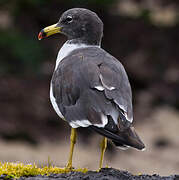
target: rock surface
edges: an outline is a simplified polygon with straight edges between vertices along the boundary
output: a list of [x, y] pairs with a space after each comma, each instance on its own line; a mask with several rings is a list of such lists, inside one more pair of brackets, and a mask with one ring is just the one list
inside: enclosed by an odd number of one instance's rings
[[[78, 172], [74, 172], [63, 174], [55, 174], [48, 176], [41, 176], [41, 175], [34, 177], [22, 177], [18, 180], [54, 180], [52, 179], [61, 180], [179, 180], [179, 175], [164, 176], [162, 177], [158, 175], [133, 175], [126, 171], [121, 171], [111, 168], [104, 168], [99, 171], [101, 172], [90, 171], [84, 174], [85, 173]], [[0, 177], [0, 179], [5, 179], [5, 177]]]

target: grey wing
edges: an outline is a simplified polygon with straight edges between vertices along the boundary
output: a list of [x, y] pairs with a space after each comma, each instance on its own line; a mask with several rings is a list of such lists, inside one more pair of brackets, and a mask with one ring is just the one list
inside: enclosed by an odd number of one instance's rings
[[[81, 126], [86, 127], [93, 124], [100, 124], [103, 122], [100, 120], [105, 118], [104, 113], [101, 113], [102, 109], [106, 109], [104, 99], [102, 96], [105, 96], [100, 92], [94, 90], [93, 85], [100, 83], [99, 82], [98, 74], [99, 74], [97, 66], [93, 63], [88, 62], [87, 60], [83, 60], [84, 56], [78, 54], [76, 55], [70, 56], [64, 59], [60, 64], [56, 71], [54, 73], [52, 79], [52, 83], [53, 95], [60, 111], [64, 117], [70, 124], [74, 128]], [[95, 103], [97, 99], [98, 103]], [[104, 120], [107, 121], [107, 118]]]
[[[112, 119], [119, 128], [123, 128], [128, 127], [132, 120], [132, 112], [131, 91], [127, 76], [121, 64], [113, 60], [110, 62], [111, 58], [107, 58], [106, 62], [104, 58], [101, 60], [91, 59], [83, 54], [79, 54], [66, 58], [60, 65], [55, 72], [52, 79], [53, 93], [56, 100], [58, 106], [65, 119], [69, 122], [71, 126], [75, 128], [80, 126], [85, 127], [92, 125], [99, 127], [104, 127], [109, 123], [109, 119]], [[112, 125], [109, 129], [115, 129], [117, 127]], [[107, 61], [111, 64], [106, 63]]]
[[122, 65], [122, 64], [112, 57], [111, 58], [113, 60], [106, 62], [108, 63], [101, 64], [100, 69], [100, 78], [102, 85], [104, 88], [105, 94], [107, 98], [112, 100], [120, 109], [120, 113], [121, 111], [124, 117], [121, 118], [125, 121], [128, 121], [132, 123], [133, 119], [132, 102], [132, 94], [130, 84], [127, 75], [123, 66]]

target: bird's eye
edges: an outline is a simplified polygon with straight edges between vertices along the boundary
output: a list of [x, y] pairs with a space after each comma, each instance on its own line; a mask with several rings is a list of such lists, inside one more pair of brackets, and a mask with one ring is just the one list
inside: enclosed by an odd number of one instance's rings
[[72, 16], [67, 16], [66, 21], [69, 23], [73, 21], [73, 20]]

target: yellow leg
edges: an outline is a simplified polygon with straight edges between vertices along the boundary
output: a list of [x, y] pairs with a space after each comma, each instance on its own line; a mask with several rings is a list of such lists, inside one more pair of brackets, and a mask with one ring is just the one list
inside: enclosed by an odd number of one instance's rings
[[70, 147], [70, 151], [68, 163], [66, 167], [68, 169], [72, 169], [72, 160], [73, 154], [74, 146], [76, 142], [76, 136], [77, 138], [76, 129], [75, 128], [71, 128], [71, 134], [70, 138], [71, 142]]
[[107, 147], [107, 139], [105, 136], [102, 141], [100, 146], [101, 148], [101, 155], [100, 159], [99, 170], [102, 168], [104, 156], [105, 151]]

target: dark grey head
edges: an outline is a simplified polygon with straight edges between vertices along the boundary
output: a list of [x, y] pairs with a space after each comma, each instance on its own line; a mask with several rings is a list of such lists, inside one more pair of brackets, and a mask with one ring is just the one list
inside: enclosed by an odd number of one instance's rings
[[73, 43], [83, 43], [91, 45], [100, 45], [103, 34], [103, 24], [99, 17], [98, 18], [97, 14], [87, 9], [81, 8], [74, 8], [68, 10], [63, 13], [59, 20], [57, 24], [51, 26], [43, 29], [41, 34], [39, 34], [39, 39], [43, 39], [42, 38], [59, 32], [66, 35], [72, 44]]

